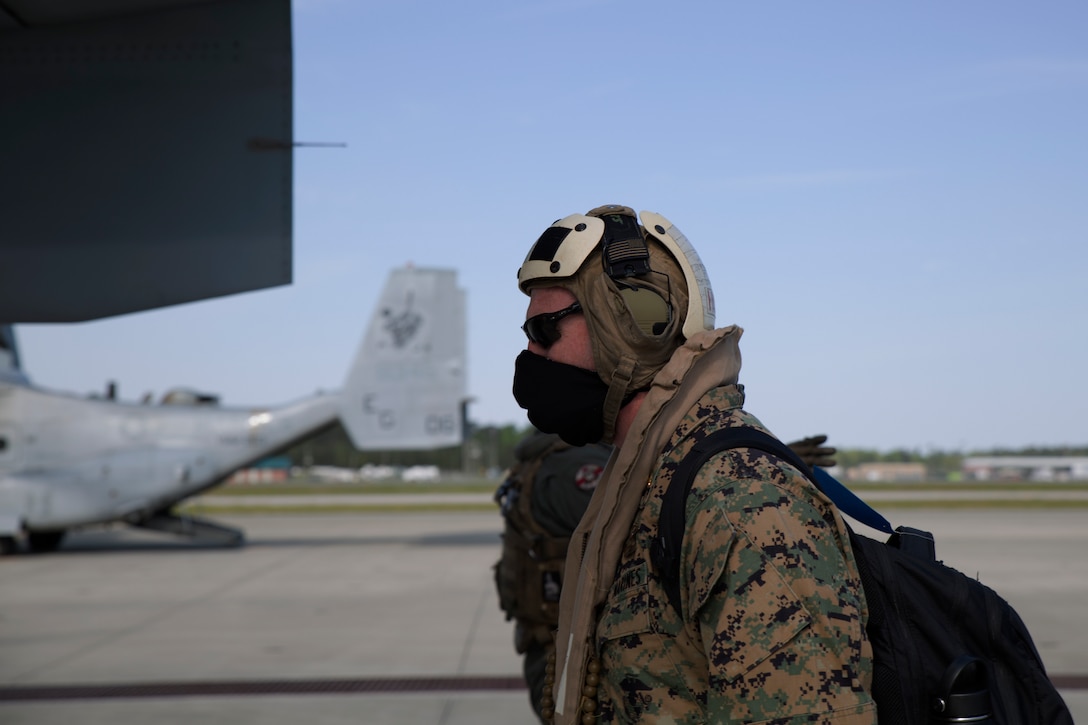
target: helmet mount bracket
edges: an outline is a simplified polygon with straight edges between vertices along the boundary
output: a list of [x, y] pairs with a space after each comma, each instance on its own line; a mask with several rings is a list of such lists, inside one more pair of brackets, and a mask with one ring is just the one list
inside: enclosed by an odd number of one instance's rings
[[602, 237], [602, 260], [606, 273], [614, 280], [651, 273], [648, 248], [636, 217], [622, 213], [604, 213], [600, 217], [604, 223], [604, 231]]

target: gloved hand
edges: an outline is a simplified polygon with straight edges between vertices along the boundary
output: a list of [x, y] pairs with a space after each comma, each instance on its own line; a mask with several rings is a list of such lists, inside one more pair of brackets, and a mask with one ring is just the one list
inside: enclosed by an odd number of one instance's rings
[[835, 447], [823, 446], [828, 436], [823, 434], [809, 437], [787, 444], [803, 461], [811, 467], [815, 466], [824, 467], [832, 467], [836, 465], [836, 461], [834, 457], [837, 452]]

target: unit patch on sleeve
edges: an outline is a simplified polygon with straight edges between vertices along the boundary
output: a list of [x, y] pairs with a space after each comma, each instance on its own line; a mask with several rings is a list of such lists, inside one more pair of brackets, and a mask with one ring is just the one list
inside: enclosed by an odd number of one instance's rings
[[575, 484], [580, 490], [587, 491], [591, 491], [595, 489], [600, 478], [603, 472], [603, 467], [596, 464], [585, 464], [579, 468], [575, 475]]

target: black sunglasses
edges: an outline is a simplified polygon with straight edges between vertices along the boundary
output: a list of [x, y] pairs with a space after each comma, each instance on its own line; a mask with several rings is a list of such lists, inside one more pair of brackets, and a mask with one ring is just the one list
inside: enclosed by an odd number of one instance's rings
[[554, 312], [536, 315], [527, 319], [522, 328], [529, 341], [539, 344], [547, 348], [559, 340], [560, 336], [558, 328], [558, 322], [565, 317], [582, 311], [581, 303], [575, 302], [570, 306]]

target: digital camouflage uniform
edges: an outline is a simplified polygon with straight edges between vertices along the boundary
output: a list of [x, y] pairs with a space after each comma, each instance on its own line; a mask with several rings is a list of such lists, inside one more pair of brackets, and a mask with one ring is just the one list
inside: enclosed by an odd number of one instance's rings
[[515, 650], [524, 656], [523, 667], [534, 712], [539, 714], [547, 658], [554, 646], [553, 638], [557, 620], [563, 568], [570, 536], [581, 518], [611, 452], [611, 447], [603, 445], [572, 447], [553, 434], [534, 432], [521, 441], [515, 451], [516, 462], [496, 495], [505, 519], [503, 555], [495, 567], [496, 584], [500, 598], [500, 606], [510, 619], [515, 619]]
[[756, 418], [744, 411], [742, 386], [729, 385], [710, 389], [686, 415], [665, 448], [646, 489], [597, 624], [597, 651], [601, 666], [599, 722], [768, 723], [791, 725], [802, 723], [876, 723], [875, 706], [866, 690], [872, 679], [870, 653], [864, 633], [865, 612], [860, 583], [842, 521], [832, 505], [799, 471], [759, 450], [733, 449], [714, 457], [698, 472], [686, 504], [687, 525], [681, 552], [681, 612], [674, 610], [650, 561], [651, 544], [657, 533], [662, 497], [677, 466], [694, 444], [719, 428], [743, 425], [765, 430]]

